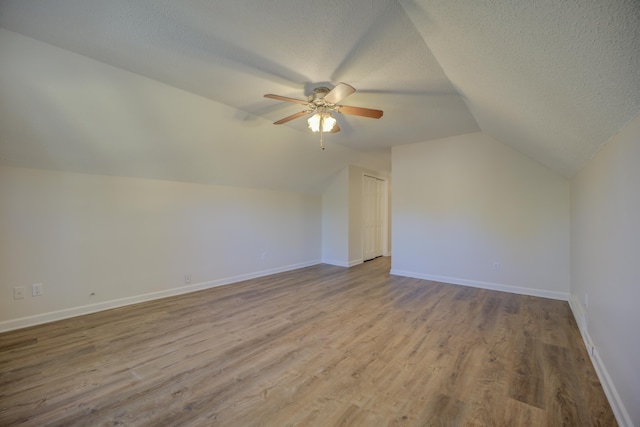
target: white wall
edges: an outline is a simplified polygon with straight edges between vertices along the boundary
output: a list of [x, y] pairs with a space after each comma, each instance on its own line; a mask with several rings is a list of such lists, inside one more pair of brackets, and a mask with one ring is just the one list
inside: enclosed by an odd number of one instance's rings
[[349, 168], [346, 167], [336, 175], [326, 188], [322, 195], [322, 259], [324, 263], [347, 267], [349, 262]]
[[[319, 262], [321, 254], [321, 197], [317, 195], [131, 178], [114, 177], [5, 167], [0, 168], [0, 331], [109, 307], [294, 268]], [[30, 297], [30, 285], [43, 282], [45, 296]], [[23, 300], [13, 300], [13, 287], [25, 286], [27, 295]], [[184, 286], [184, 276], [191, 273], [192, 286]]]
[[[618, 419], [622, 425], [640, 425], [640, 238], [640, 115], [612, 139], [571, 181], [571, 303], [588, 345], [592, 343], [595, 348], [594, 362]], [[585, 295], [588, 295], [588, 307], [585, 307]], [[586, 318], [586, 325], [581, 321], [584, 314]]]
[[[388, 174], [384, 172], [379, 172], [353, 165], [350, 165], [337, 174], [325, 190], [322, 197], [323, 208], [323, 241], [322, 258], [324, 263], [347, 267], [363, 263], [363, 208], [362, 204], [363, 182], [363, 174], [367, 174], [388, 180]], [[385, 253], [389, 252], [386, 248]]]
[[348, 184], [349, 192], [349, 246], [348, 250], [349, 254], [349, 265], [355, 265], [363, 263], [363, 175], [365, 171], [361, 168], [353, 166], [349, 166], [349, 180]]
[[[474, 133], [461, 136], [395, 147], [392, 151], [392, 176], [394, 189], [392, 201], [393, 220], [392, 225], [392, 273], [407, 276], [562, 299], [569, 298], [569, 185], [566, 179], [482, 133]], [[494, 270], [496, 261], [501, 266]]]

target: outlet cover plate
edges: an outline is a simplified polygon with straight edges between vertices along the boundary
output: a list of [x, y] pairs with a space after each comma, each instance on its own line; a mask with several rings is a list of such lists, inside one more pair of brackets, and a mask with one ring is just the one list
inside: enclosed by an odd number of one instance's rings
[[43, 295], [43, 284], [39, 283], [37, 284], [32, 284], [32, 296], [39, 296]]
[[14, 300], [23, 299], [25, 298], [25, 288], [21, 286], [22, 287], [15, 287], [13, 288], [14, 294]]

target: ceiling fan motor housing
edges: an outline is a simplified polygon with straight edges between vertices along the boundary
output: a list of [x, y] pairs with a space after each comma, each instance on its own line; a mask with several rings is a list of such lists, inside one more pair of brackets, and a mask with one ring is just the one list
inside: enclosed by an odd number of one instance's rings
[[326, 104], [324, 100], [324, 98], [330, 91], [330, 89], [325, 87], [319, 87], [314, 89], [314, 93], [308, 97], [309, 102], [314, 104], [317, 105], [322, 105]]

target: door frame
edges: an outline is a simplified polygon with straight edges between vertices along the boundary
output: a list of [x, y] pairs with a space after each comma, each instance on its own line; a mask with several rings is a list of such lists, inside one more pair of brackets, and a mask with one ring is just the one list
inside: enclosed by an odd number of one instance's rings
[[382, 256], [389, 256], [390, 253], [388, 245], [390, 237], [389, 234], [389, 179], [384, 177], [378, 176], [375, 174], [362, 171], [361, 198], [362, 201], [361, 206], [361, 234], [362, 238], [361, 245], [361, 258], [364, 262], [365, 240], [365, 223], [364, 219], [365, 211], [364, 195], [365, 191], [365, 177], [373, 178], [383, 183], [383, 201], [382, 201], [384, 208], [382, 211]]

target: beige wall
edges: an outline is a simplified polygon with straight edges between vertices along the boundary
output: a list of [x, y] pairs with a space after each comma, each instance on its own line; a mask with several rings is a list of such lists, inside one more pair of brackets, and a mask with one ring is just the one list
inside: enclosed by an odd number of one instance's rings
[[322, 259], [324, 263], [341, 266], [348, 266], [349, 258], [349, 168], [347, 167], [338, 173], [329, 184], [322, 195]]
[[392, 273], [434, 280], [562, 299], [567, 299], [569, 290], [569, 184], [566, 179], [482, 133], [474, 133], [461, 136], [395, 147], [392, 152], [393, 198]]
[[[173, 294], [319, 262], [321, 257], [321, 196], [296, 193], [152, 180], [0, 167], [0, 293], [0, 330], [12, 328], [166, 295]], [[30, 288], [33, 283], [44, 283], [44, 296], [31, 297]], [[25, 286], [26, 296], [23, 300], [13, 300], [13, 287]], [[184, 284], [184, 274], [191, 274], [191, 287]]]
[[640, 311], [638, 307], [640, 296], [640, 115], [619, 132], [571, 181], [571, 303], [588, 345], [593, 345], [595, 350], [593, 360], [617, 416], [622, 425], [640, 425], [640, 371], [637, 366], [640, 359]]
[[[323, 206], [323, 262], [344, 267], [354, 266], [363, 262], [363, 237], [362, 233], [363, 221], [362, 199], [363, 189], [363, 174], [369, 174], [390, 181], [387, 173], [375, 171], [357, 166], [351, 165], [339, 172], [325, 191], [322, 198]], [[390, 252], [387, 248], [384, 253]]]

